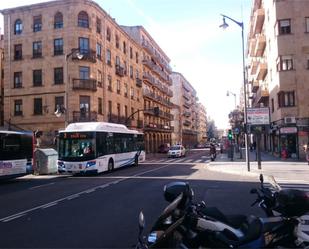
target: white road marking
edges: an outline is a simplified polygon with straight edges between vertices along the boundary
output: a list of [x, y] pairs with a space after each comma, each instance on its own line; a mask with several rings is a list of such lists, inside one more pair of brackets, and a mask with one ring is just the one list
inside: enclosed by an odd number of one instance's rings
[[34, 207], [30, 209], [25, 210], [9, 216], [1, 218], [0, 222], [8, 222], [12, 220], [16, 219], [29, 213], [37, 210], [40, 209], [49, 208], [47, 207], [53, 206], [63, 201], [67, 200], [71, 200], [79, 197], [83, 194], [88, 193], [87, 191], [90, 191], [96, 188], [97, 189], [101, 188], [102, 189], [106, 188], [116, 183], [118, 183], [127, 179], [132, 179], [145, 174], [159, 170], [170, 166], [172, 164], [165, 164], [164, 166], [150, 170], [125, 178], [119, 179], [110, 183], [97, 186], [95, 188], [87, 189], [78, 193], [62, 198], [56, 200], [51, 202]]
[[51, 183], [44, 184], [42, 185], [36, 186], [29, 188], [31, 190], [43, 187], [55, 184], [55, 182], [53, 182]]

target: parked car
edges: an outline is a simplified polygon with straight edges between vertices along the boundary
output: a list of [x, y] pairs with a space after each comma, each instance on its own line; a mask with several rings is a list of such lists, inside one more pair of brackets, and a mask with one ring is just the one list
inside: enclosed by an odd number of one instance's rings
[[168, 143], [164, 143], [166, 144], [162, 144], [159, 146], [158, 153], [167, 153], [168, 152], [170, 148], [170, 144]]
[[185, 150], [184, 146], [180, 145], [175, 145], [171, 147], [168, 152], [168, 157], [181, 157], [186, 155], [186, 148]]

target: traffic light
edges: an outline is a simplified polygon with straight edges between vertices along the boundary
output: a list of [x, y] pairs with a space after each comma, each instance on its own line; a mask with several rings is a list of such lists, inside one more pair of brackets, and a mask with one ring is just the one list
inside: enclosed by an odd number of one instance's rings
[[230, 130], [232, 129], [228, 130], [228, 140], [232, 140], [233, 138], [232, 130]]
[[154, 107], [154, 115], [158, 117], [160, 112], [160, 111], [159, 107]]

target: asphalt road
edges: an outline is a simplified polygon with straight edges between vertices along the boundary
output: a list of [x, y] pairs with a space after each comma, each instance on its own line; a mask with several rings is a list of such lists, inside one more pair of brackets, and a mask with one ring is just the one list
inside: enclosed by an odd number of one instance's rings
[[174, 163], [167, 159], [160, 160], [156, 163], [146, 163], [137, 167], [129, 167], [109, 173], [88, 177], [63, 177], [52, 179], [19, 179], [0, 183], [0, 248], [130, 248], [136, 243], [138, 230], [138, 214], [142, 209], [146, 218], [147, 230], [167, 204], [163, 197], [163, 188], [168, 182], [181, 180], [189, 182], [194, 190], [196, 200], [204, 200], [207, 205], [217, 207], [227, 214], [250, 214], [263, 215], [259, 208], [251, 208], [250, 205], [255, 197], [249, 194], [250, 188], [258, 186], [258, 179], [242, 176], [228, 175], [207, 170], [207, 153], [202, 150], [193, 152], [186, 157], [186, 162]]

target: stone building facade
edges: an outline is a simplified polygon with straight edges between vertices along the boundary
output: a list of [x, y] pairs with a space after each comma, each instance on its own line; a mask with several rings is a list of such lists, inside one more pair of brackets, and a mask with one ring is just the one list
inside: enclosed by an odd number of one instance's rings
[[179, 107], [179, 110], [172, 110], [173, 115], [176, 115], [176, 112], [179, 111], [179, 119], [173, 121], [175, 127], [177, 127], [175, 138], [179, 133], [178, 137], [180, 137], [180, 141], [177, 141], [187, 147], [193, 147], [197, 145], [198, 141], [198, 132], [199, 134], [198, 126], [199, 128], [198, 118], [199, 110], [197, 102], [196, 90], [192, 86], [185, 78], [182, 74], [177, 72], [173, 72], [171, 76], [173, 82], [172, 89], [174, 94], [173, 95], [172, 102]]
[[4, 126], [4, 101], [3, 103], [4, 95], [4, 36], [0, 34], [0, 127]]
[[150, 152], [153, 153], [158, 151], [160, 146], [166, 144], [171, 144], [171, 135], [174, 129], [171, 125], [171, 121], [175, 118], [171, 113], [173, 106], [171, 99], [173, 92], [171, 89], [172, 81], [170, 77], [171, 71], [169, 64], [170, 60], [168, 57], [146, 30], [141, 26], [135, 26], [131, 27], [125, 26], [121, 27], [142, 47], [141, 58], [143, 66], [142, 73], [143, 71], [143, 90], [144, 134], [146, 152]]
[[199, 144], [205, 144], [207, 140], [207, 114], [206, 109], [201, 103], [197, 103], [197, 108], [198, 112], [197, 117], [197, 125], [198, 139], [197, 139]]
[[143, 55], [140, 44], [133, 39], [98, 5], [94, 2], [89, 0], [65, 0], [63, 1], [55, 1], [2, 10], [1, 12], [4, 16], [4, 49], [5, 53], [4, 76], [4, 122], [9, 126], [13, 125], [21, 129], [43, 131], [42, 139], [48, 145], [53, 141], [52, 137], [59, 129], [63, 129], [67, 123], [73, 122], [96, 121], [103, 121], [127, 124], [132, 128], [143, 129], [143, 112], [138, 113], [128, 120], [129, 115], [143, 108], [142, 78], [143, 74]]
[[299, 158], [304, 158], [303, 145], [308, 143], [309, 125], [309, 80], [308, 76], [309, 62], [309, 1], [304, 1], [284, 0], [278, 1], [254, 0], [253, 3], [250, 25], [250, 31], [248, 35], [248, 60], [250, 64], [248, 73], [251, 86], [252, 107], [269, 107], [270, 111], [271, 123], [270, 127], [263, 130], [262, 135], [262, 148], [282, 157], [282, 151], [287, 151], [288, 157]]

